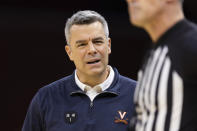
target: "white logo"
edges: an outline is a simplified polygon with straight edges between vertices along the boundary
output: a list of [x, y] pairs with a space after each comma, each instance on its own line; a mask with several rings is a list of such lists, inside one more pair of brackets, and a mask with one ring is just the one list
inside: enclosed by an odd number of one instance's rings
[[126, 112], [123, 112], [123, 115], [121, 111], [118, 111], [118, 112], [120, 116], [121, 120], [123, 120], [125, 115], [126, 115]]

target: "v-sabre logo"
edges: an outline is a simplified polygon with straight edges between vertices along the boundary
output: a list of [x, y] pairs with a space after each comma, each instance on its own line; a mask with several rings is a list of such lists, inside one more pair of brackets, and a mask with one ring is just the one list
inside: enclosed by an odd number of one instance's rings
[[124, 119], [125, 116], [127, 112], [118, 111], [118, 113], [120, 117], [119, 118], [117, 117], [116, 116], [114, 122], [117, 123], [122, 123], [127, 125], [128, 123], [128, 119], [126, 118]]

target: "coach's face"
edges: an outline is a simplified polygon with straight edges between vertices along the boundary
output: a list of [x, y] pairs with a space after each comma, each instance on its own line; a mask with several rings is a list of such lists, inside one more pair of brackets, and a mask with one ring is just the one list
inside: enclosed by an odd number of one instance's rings
[[130, 19], [131, 23], [135, 25], [140, 27], [144, 27], [148, 24], [152, 22], [154, 20], [160, 17], [157, 16], [160, 16], [164, 10], [165, 6], [165, 4], [167, 0], [127, 0], [128, 7], [128, 11], [130, 16]]
[[84, 77], [84, 78], [88, 77], [92, 77], [102, 75], [102, 74], [107, 72], [108, 58], [108, 57], [111, 52], [111, 40], [105, 36], [104, 28], [100, 22], [95, 22], [91, 24], [79, 25], [73, 25], [70, 30], [70, 45], [66, 45], [66, 51], [69, 57], [74, 63], [76, 67], [77, 71], [77, 75], [80, 77]]

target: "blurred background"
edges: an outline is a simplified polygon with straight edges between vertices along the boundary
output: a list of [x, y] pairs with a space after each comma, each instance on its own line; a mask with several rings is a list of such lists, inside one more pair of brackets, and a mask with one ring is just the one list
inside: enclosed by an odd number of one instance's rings
[[[144, 30], [135, 27], [130, 24], [128, 15], [126, 2], [123, 0], [83, 0], [79, 1], [67, 0], [7, 0], [1, 0], [0, 5], [0, 57], [1, 59], [0, 64], [1, 66], [0, 71], [2, 83], [1, 81], [1, 118], [1, 131], [20, 131], [26, 114], [27, 109], [32, 98], [39, 88], [72, 73], [75, 68], [72, 62], [69, 61], [64, 49], [65, 44], [64, 29], [65, 23], [68, 17], [79, 10], [85, 10], [87, 9], [96, 11], [105, 17], [109, 24], [110, 36], [112, 40], [112, 53], [110, 56], [110, 65], [117, 68], [121, 74], [137, 80], [137, 73], [146, 50], [150, 47], [150, 39]], [[194, 0], [185, 0], [184, 7], [185, 14], [187, 18], [196, 23], [197, 23], [197, 2]]]

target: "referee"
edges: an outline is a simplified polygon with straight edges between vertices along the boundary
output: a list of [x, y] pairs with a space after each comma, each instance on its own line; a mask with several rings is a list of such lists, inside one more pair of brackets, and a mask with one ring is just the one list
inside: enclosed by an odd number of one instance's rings
[[183, 0], [127, 0], [128, 8], [130, 16], [130, 20], [133, 25], [145, 29], [152, 39], [152, 49], [147, 54], [143, 65], [138, 74], [138, 78], [139, 82], [136, 89], [134, 98], [135, 110], [135, 116], [131, 119], [130, 126], [130, 130], [135, 131], [197, 131], [197, 94], [196, 96], [197, 88], [197, 26], [185, 18], [182, 7], [183, 5]]

